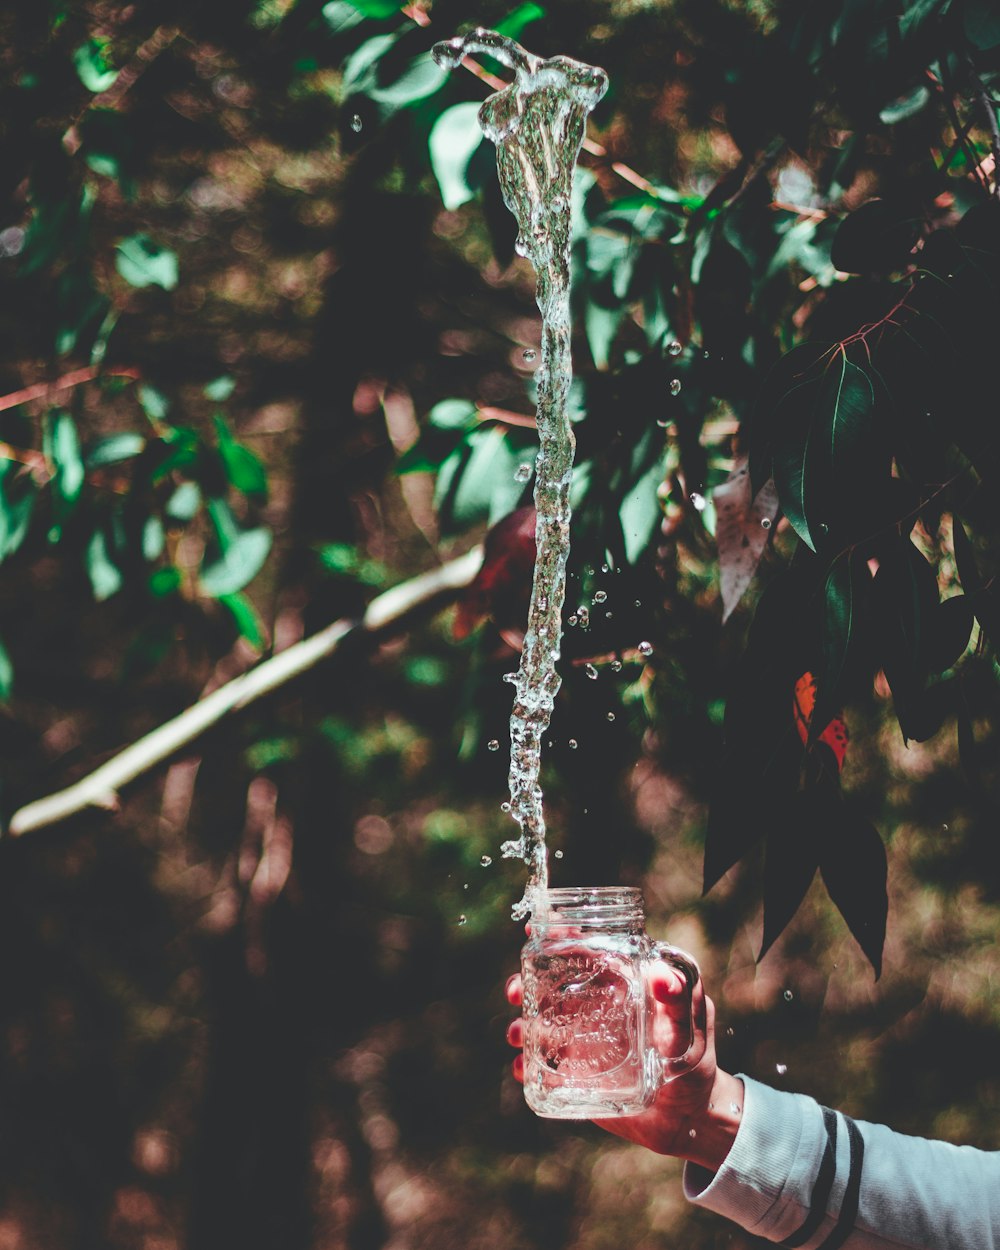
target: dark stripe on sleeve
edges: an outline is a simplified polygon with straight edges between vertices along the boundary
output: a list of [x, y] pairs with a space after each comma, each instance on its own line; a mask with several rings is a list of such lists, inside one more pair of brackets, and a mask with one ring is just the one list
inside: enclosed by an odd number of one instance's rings
[[802, 1246], [815, 1232], [825, 1217], [836, 1170], [837, 1115], [832, 1111], [823, 1107], [823, 1118], [827, 1136], [827, 1141], [811, 1195], [809, 1213], [802, 1225], [794, 1233], [778, 1244], [784, 1247], [792, 1248]]
[[858, 1211], [864, 1151], [864, 1142], [856, 1125], [850, 1117], [844, 1116], [847, 1128], [850, 1147], [850, 1172], [837, 1224], [817, 1250], [839, 1250], [847, 1238], [854, 1229]]

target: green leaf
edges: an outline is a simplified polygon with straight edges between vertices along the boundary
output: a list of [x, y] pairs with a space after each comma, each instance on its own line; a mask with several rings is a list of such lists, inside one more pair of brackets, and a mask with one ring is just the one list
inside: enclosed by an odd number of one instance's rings
[[16, 462], [0, 458], [0, 560], [14, 553], [21, 545], [28, 531], [37, 493], [32, 476], [23, 472], [22, 467]]
[[364, 92], [375, 83], [376, 67], [379, 61], [394, 45], [399, 37], [399, 32], [374, 36], [363, 43], [348, 59], [343, 68], [342, 77], [342, 90], [345, 97], [358, 92]]
[[236, 380], [228, 375], [223, 375], [210, 382], [204, 387], [203, 392], [205, 397], [215, 402], [223, 402], [231, 396], [236, 386]]
[[384, 19], [390, 17], [399, 12], [401, 5], [395, 0], [348, 0], [352, 7], [365, 17], [379, 19]]
[[517, 467], [527, 456], [516, 453], [501, 427], [474, 429], [463, 442], [444, 462], [439, 470], [435, 490], [435, 502], [443, 527], [450, 532], [463, 529], [476, 522], [496, 520], [510, 512], [519, 502], [524, 487], [514, 477]]
[[966, 0], [963, 15], [963, 26], [966, 37], [977, 49], [984, 52], [994, 50], [1000, 43], [1000, 13], [994, 0]]
[[663, 517], [657, 495], [657, 489], [664, 476], [663, 459], [658, 459], [625, 493], [619, 506], [619, 516], [626, 560], [634, 565], [647, 549]]
[[428, 424], [439, 430], [472, 430], [478, 425], [478, 409], [476, 405], [467, 400], [455, 399], [447, 399], [441, 401], [433, 407], [428, 415]]
[[887, 858], [885, 848], [877, 829], [863, 816], [844, 803], [834, 803], [826, 807], [830, 816], [820, 850], [820, 874], [831, 899], [840, 912], [851, 933], [872, 965], [876, 979], [880, 977], [888, 911], [887, 878]]
[[92, 38], [73, 51], [73, 62], [79, 78], [83, 85], [94, 94], [98, 94], [109, 89], [118, 78], [118, 71], [111, 68], [106, 58], [108, 40]]
[[350, 30], [365, 20], [365, 15], [347, 0], [333, 0], [322, 7], [322, 14], [331, 34], [335, 36]]
[[50, 537], [54, 539], [59, 537], [61, 525], [73, 512], [81, 493], [85, 477], [85, 470], [75, 423], [69, 413], [57, 411], [47, 415], [43, 429], [44, 452], [53, 469], [52, 484], [54, 498], [53, 507], [54, 524]]
[[621, 306], [609, 310], [591, 301], [587, 302], [584, 316], [585, 332], [595, 367], [601, 371], [606, 371], [609, 366], [611, 350], [618, 332], [626, 316], [626, 309]]
[[7, 701], [13, 692], [14, 674], [13, 665], [8, 650], [0, 639], [0, 700]]
[[530, 24], [546, 16], [546, 9], [539, 5], [530, 1], [521, 5], [492, 27], [499, 33], [517, 41], [524, 29]]
[[794, 916], [810, 887], [819, 865], [818, 822], [825, 817], [826, 797], [814, 788], [788, 796], [775, 804], [767, 835], [763, 885], [763, 930], [758, 962], [763, 958]]
[[175, 253], [156, 244], [145, 234], [136, 234], [121, 241], [117, 246], [116, 266], [120, 275], [133, 287], [142, 288], [155, 285], [167, 290], [172, 290], [178, 282], [178, 261]]
[[121, 462], [141, 454], [146, 445], [146, 440], [139, 434], [132, 432], [122, 432], [100, 438], [88, 448], [85, 457], [86, 468], [91, 469]]
[[317, 547], [317, 553], [324, 568], [335, 575], [346, 577], [370, 586], [382, 586], [388, 581], [389, 572], [385, 565], [379, 561], [370, 559], [361, 554], [354, 546], [344, 543], [330, 543]]
[[272, 539], [271, 531], [266, 526], [228, 533], [224, 541], [220, 538], [221, 554], [218, 559], [202, 567], [199, 576], [200, 591], [210, 597], [217, 598], [222, 595], [235, 593], [249, 584], [262, 568], [271, 549]]
[[366, 93], [370, 99], [390, 110], [401, 108], [425, 99], [439, 90], [447, 80], [448, 72], [437, 65], [430, 53], [426, 52], [414, 57], [397, 78], [385, 86], [375, 85], [368, 88]]
[[221, 414], [216, 414], [214, 419], [218, 440], [218, 447], [228, 481], [238, 490], [247, 495], [254, 496], [267, 496], [267, 475], [263, 465], [256, 455], [234, 438]]
[[218, 600], [230, 613], [241, 636], [247, 640], [256, 651], [261, 652], [267, 644], [267, 635], [263, 621], [250, 599], [239, 593], [225, 593], [218, 596]]
[[924, 84], [919, 84], [881, 109], [879, 116], [881, 121], [888, 125], [895, 124], [917, 114], [927, 105], [931, 97], [929, 89]]
[[111, 559], [105, 534], [102, 528], [97, 528], [93, 532], [86, 551], [86, 566], [95, 600], [101, 602], [113, 596], [123, 585], [123, 575]]
[[813, 410], [820, 383], [816, 378], [791, 388], [781, 400], [777, 415], [780, 425], [772, 454], [773, 474], [783, 512], [802, 541], [812, 550], [816, 550], [816, 542], [810, 527], [807, 501], [812, 487], [811, 470], [816, 463], [813, 435]]
[[899, 31], [904, 40], [913, 39], [921, 33], [924, 26], [939, 16], [943, 16], [951, 4], [951, 0], [905, 0], [903, 13], [899, 19]]
[[148, 384], [143, 384], [138, 389], [138, 397], [140, 405], [149, 420], [154, 422], [164, 420], [169, 410], [169, 401], [163, 393]]
[[149, 579], [149, 591], [156, 598], [166, 598], [178, 591], [182, 583], [182, 576], [179, 570], [173, 565], [153, 571]]
[[839, 353], [824, 375], [818, 398], [821, 415], [825, 421], [830, 473], [834, 480], [847, 475], [853, 467], [854, 457], [869, 431], [875, 400], [872, 384], [866, 372], [849, 361], [844, 353]]
[[201, 505], [201, 490], [198, 484], [192, 480], [181, 483], [171, 495], [164, 508], [165, 515], [172, 520], [183, 522], [188, 522], [193, 519]]
[[817, 697], [809, 728], [810, 737], [815, 738], [822, 733], [845, 697], [845, 686], [855, 656], [863, 639], [863, 625], [866, 616], [867, 600], [871, 585], [871, 577], [866, 560], [857, 548], [851, 548], [839, 555], [830, 567], [824, 589], [825, 611], [823, 621], [823, 670], [817, 681]]
[[159, 516], [153, 515], [147, 518], [142, 528], [142, 538], [141, 542], [143, 558], [150, 563], [158, 559], [163, 552], [165, 545], [165, 533], [163, 524]]
[[485, 138], [478, 121], [479, 102], [468, 102], [455, 105], [445, 110], [436, 120], [429, 135], [428, 144], [431, 167], [439, 186], [444, 207], [452, 211], [473, 198], [475, 193], [467, 181], [469, 162]]

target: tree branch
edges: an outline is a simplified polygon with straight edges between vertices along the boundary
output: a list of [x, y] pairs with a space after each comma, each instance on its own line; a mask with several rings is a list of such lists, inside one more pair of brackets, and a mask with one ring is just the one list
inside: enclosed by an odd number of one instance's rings
[[422, 610], [449, 602], [472, 581], [482, 562], [482, 547], [477, 547], [446, 564], [388, 590], [371, 601], [360, 620], [342, 619], [266, 660], [253, 669], [229, 681], [174, 718], [142, 737], [71, 786], [22, 806], [12, 815], [5, 834], [15, 837], [55, 824], [92, 806], [117, 811], [119, 790], [190, 744], [227, 715], [248, 706], [331, 656], [350, 634], [377, 636], [406, 625]]

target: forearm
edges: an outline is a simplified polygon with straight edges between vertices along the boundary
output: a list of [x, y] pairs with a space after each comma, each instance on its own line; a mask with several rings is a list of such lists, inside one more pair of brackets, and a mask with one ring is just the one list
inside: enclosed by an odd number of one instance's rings
[[685, 1171], [686, 1197], [731, 1219], [758, 1236], [813, 1250], [822, 1246], [858, 1250], [884, 1248], [922, 1250], [1000, 1250], [1000, 1155], [906, 1136], [819, 1107], [813, 1100], [746, 1081], [742, 1121], [720, 1168], [696, 1164]]

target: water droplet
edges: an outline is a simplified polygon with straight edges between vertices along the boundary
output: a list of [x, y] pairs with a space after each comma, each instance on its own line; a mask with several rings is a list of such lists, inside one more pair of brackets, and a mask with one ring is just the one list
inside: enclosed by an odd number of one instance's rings
[[524, 463], [519, 465], [515, 472], [514, 477], [517, 482], [527, 482], [530, 478], [532, 474], [532, 467], [529, 463]]
[[614, 722], [616, 718], [615, 712], [609, 711], [606, 715], [607, 720], [610, 722]]
[[726, 1030], [726, 1035], [730, 1037], [734, 1036], [734, 1030], [733, 1026], [728, 1026]]
[[711, 354], [708, 350], [704, 350], [702, 354], [702, 358], [706, 360], [710, 359]]
[[829, 532], [829, 525], [826, 523], [820, 523], [818, 527], [820, 533], [826, 536]]
[[581, 606], [578, 610], [578, 615], [581, 626], [586, 627], [589, 623], [589, 608], [585, 606]]
[[623, 666], [620, 660], [615, 659], [611, 662], [610, 667], [612, 671], [616, 673], [621, 671]]
[[491, 739], [487, 745], [489, 751], [494, 752], [498, 750], [500, 745], [499, 740], [495, 739]]
[[641, 655], [649, 657], [652, 654], [654, 649], [652, 644], [648, 641], [641, 641], [638, 645], [637, 649]]
[[481, 856], [480, 863], [483, 868], [489, 867], [492, 863], [492, 857], [486, 854]]
[[463, 884], [463, 890], [468, 890], [469, 888], [469, 882], [468, 884], [467, 882]]
[[467, 916], [464, 914], [460, 914], [457, 922], [459, 926], [467, 924]]
[[570, 749], [574, 750], [578, 748], [578, 741], [574, 738], [569, 739], [567, 744]]
[[608, 564], [605, 563], [601, 565], [601, 573], [607, 574], [610, 570]]
[[355, 112], [350, 121], [350, 128], [355, 133], [360, 133], [363, 127], [363, 122], [361, 116]]
[[596, 604], [605, 602], [607, 598], [607, 594], [604, 590], [599, 590], [594, 593], [593, 602]]
[[761, 520], [761, 525], [763, 529], [767, 530], [771, 528], [772, 523], [771, 519], [767, 517], [763, 517]]
[[776, 1063], [775, 1070], [778, 1075], [785, 1075], [787, 1072], [787, 1065], [783, 1063]]
[[783, 993], [783, 997], [786, 1002], [791, 1002], [794, 998], [794, 992], [790, 989], [786, 989]]
[[688, 1136], [693, 1139], [697, 1137], [697, 1132], [695, 1128], [691, 1128], [688, 1132]]
[[506, 683], [515, 684], [517, 680], [517, 673], [513, 671], [503, 674], [502, 680]]
[[669, 391], [672, 396], [676, 396], [680, 393], [682, 386], [680, 379], [674, 377], [669, 384]]
[[554, 853], [554, 858], [558, 859], [562, 859], [564, 854], [562, 850], [556, 850]]
[[735, 1102], [730, 1102], [730, 1112], [734, 1115], [740, 1115], [742, 1109], [739, 1104]]
[[696, 511], [703, 511], [706, 506], [706, 499], [699, 492], [691, 491], [689, 497], [691, 502]]
[[605, 613], [605, 619], [609, 620], [613, 618], [613, 614], [610, 610], [606, 612]]
[[597, 680], [599, 675], [598, 671], [594, 665], [588, 663], [585, 667], [584, 671], [585, 671], [587, 677], [592, 680]]
[[679, 356], [683, 350], [680, 342], [675, 340], [668, 344], [667, 349], [668, 356], [674, 357]]
[[642, 604], [641, 600], [637, 599], [634, 602], [634, 606], [639, 609], [642, 605]]
[[535, 349], [529, 348], [522, 351], [522, 358], [525, 363], [531, 363], [536, 359], [537, 353]]
[[503, 801], [500, 806], [500, 810], [505, 813], [510, 813], [512, 809], [512, 804], [508, 801]]

